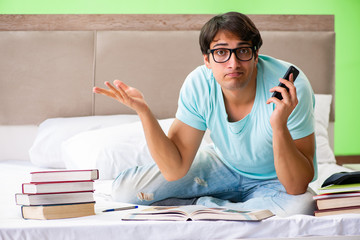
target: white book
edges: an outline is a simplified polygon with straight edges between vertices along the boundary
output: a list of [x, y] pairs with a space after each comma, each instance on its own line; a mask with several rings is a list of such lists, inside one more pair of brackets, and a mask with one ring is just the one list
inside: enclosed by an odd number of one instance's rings
[[97, 180], [99, 177], [99, 173], [98, 169], [89, 169], [87, 170], [62, 170], [46, 171], [32, 172], [30, 173], [31, 177], [31, 182], [48, 182], [67, 181], [80, 181], [93, 180]]
[[94, 195], [92, 191], [88, 192], [84, 192], [64, 193], [40, 194], [27, 194], [17, 193], [15, 196], [17, 206], [18, 205], [26, 205], [30, 206], [41, 205], [66, 204], [76, 203], [93, 202], [94, 200]]
[[94, 191], [94, 181], [74, 181], [72, 182], [47, 182], [27, 183], [23, 183], [22, 186], [22, 193], [25, 194], [31, 194], [52, 193], [58, 193], [77, 192]]

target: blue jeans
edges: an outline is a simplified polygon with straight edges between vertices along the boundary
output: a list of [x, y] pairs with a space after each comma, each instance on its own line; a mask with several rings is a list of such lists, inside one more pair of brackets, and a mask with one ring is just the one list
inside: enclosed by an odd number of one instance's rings
[[196, 204], [203, 205], [209, 207], [224, 207], [241, 210], [247, 210], [268, 209], [279, 216], [286, 216], [296, 214], [307, 214], [312, 215], [315, 207], [312, 197], [314, 195], [309, 191], [300, 195], [291, 195], [287, 194], [283, 186], [278, 179], [264, 180], [252, 179], [242, 176], [228, 167], [220, 160], [211, 146], [206, 146], [199, 150], [189, 171], [186, 176], [176, 181], [169, 182], [165, 180], [155, 163], [153, 164], [131, 168], [120, 173], [113, 183], [113, 191], [112, 193], [114, 200], [124, 202], [142, 205], [148, 205], [161, 200], [169, 198], [198, 198]]

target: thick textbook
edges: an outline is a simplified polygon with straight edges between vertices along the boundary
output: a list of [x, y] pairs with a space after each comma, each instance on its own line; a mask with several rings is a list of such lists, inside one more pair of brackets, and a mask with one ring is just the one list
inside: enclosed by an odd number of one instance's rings
[[314, 214], [317, 217], [333, 215], [342, 214], [359, 214], [360, 212], [360, 206], [355, 206], [357, 207], [348, 207], [336, 208], [320, 210], [315, 211]]
[[22, 193], [25, 194], [29, 194], [50, 193], [57, 193], [78, 192], [93, 191], [94, 189], [94, 181], [90, 180], [92, 181], [77, 181], [69, 182], [71, 181], [59, 182], [43, 182], [23, 183], [22, 186]]
[[93, 191], [89, 191], [91, 192], [82, 192], [66, 193], [62, 193], [40, 194], [25, 194], [17, 193], [15, 196], [17, 206], [18, 205], [26, 205], [30, 206], [39, 205], [44, 205], [67, 204], [76, 203], [93, 202], [94, 200], [94, 196]]
[[316, 201], [317, 207], [319, 210], [336, 208], [347, 207], [360, 206], [360, 192], [351, 192], [349, 193], [328, 194], [315, 196], [312, 198]]
[[204, 206], [198, 205], [190, 205], [188, 206], [155, 206], [143, 209], [136, 212], [132, 212], [123, 216], [122, 219], [127, 221], [136, 220], [170, 221], [191, 221], [210, 220], [214, 221], [218, 220], [237, 221], [260, 221], [267, 218], [274, 216], [274, 214], [269, 210], [248, 211], [244, 211], [234, 210], [223, 208], [209, 208]]
[[97, 180], [99, 177], [99, 173], [98, 169], [88, 169], [84, 170], [66, 170], [46, 171], [32, 172], [30, 173], [31, 177], [31, 182], [48, 182], [69, 181], [78, 181]]
[[59, 219], [68, 218], [81, 217], [86, 216], [95, 215], [95, 202], [89, 202], [91, 203], [69, 204], [54, 205], [32, 206], [22, 206], [21, 209], [22, 215], [24, 219], [43, 219], [41, 220], [50, 219]]

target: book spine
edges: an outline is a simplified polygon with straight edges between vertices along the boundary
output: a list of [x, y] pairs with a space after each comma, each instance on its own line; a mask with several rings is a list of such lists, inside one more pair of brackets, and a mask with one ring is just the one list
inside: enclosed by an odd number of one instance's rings
[[360, 209], [360, 206], [353, 206], [349, 207], [345, 207], [335, 208], [327, 209], [319, 210], [315, 211], [315, 213], [319, 213], [334, 212], [338, 212], [347, 211], [351, 210]]
[[49, 194], [66, 194], [75, 193], [90, 192], [94, 192], [93, 190], [89, 191], [90, 190], [86, 190], [82, 191], [71, 191], [55, 192], [49, 192], [33, 193], [29, 193], [25, 192], [25, 194], [23, 191], [23, 194], [30, 195], [34, 195]]
[[94, 192], [94, 190], [87, 190], [85, 191], [69, 192], [62, 192], [46, 193], [20, 193], [18, 194], [28, 195], [26, 196], [39, 195], [50, 195], [65, 194], [80, 193], [90, 192]]
[[56, 204], [45, 204], [33, 206], [30, 206], [22, 205], [22, 209], [24, 207], [42, 207], [46, 208], [47, 207], [62, 206], [73, 205], [88, 204], [94, 204], [97, 202], [95, 201], [89, 201], [87, 202], [76, 203], [72, 203]]
[[[32, 181], [33, 182], [52, 182], [59, 181], [58, 179], [62, 178], [64, 182], [65, 181], [76, 181], [95, 180], [99, 179], [99, 173], [98, 169], [94, 169], [90, 170], [68, 170], [52, 171], [32, 172], [30, 173]], [[79, 173], [85, 173], [83, 172], [88, 172], [88, 174], [84, 175]], [[61, 177], [57, 175], [60, 173]]]
[[[44, 205], [42, 204], [49, 205], [69, 203], [78, 203], [94, 201], [93, 194], [94, 191], [82, 191], [84, 192], [79, 191], [79, 192], [54, 193], [46, 193], [32, 194], [28, 194], [16, 193], [15, 196], [15, 201], [17, 205], [24, 205], [31, 206]], [[86, 196], [87, 200], [88, 201], [82, 201], [86, 198], [81, 198], [79, 197], [83, 197]]]
[[53, 184], [62, 183], [69, 184], [73, 183], [86, 182], [94, 182], [94, 180], [73, 180], [71, 181], [56, 181], [40, 182], [35, 182], [25, 183], [28, 184], [38, 185], [47, 184]]
[[[21, 208], [22, 215], [23, 219], [39, 219], [43, 220], [52, 219], [58, 219], [69, 218], [87, 216], [96, 214], [95, 213], [95, 211], [94, 206], [96, 202], [94, 201], [90, 201], [92, 202], [75, 203], [63, 204], [49, 205], [27, 206], [23, 205]], [[28, 216], [25, 216], [24, 211], [25, 213], [25, 209], [34, 209], [38, 210], [42, 209], [43, 214], [44, 215], [40, 216], [36, 214], [28, 214]], [[89, 212], [85, 213], [87, 214], [78, 213], [77, 208], [82, 205], [89, 205], [86, 207]], [[53, 209], [58, 209], [59, 213], [54, 213]], [[46, 209], [51, 209], [51, 211], [47, 211]], [[68, 211], [70, 210], [71, 212]]]
[[26, 219], [24, 215], [24, 209], [23, 211], [24, 206], [21, 206], [21, 214], [23, 219]]
[[[94, 181], [92, 180], [89, 180], [85, 181], [79, 181], [63, 182], [65, 181], [59, 182], [37, 182], [23, 183], [22, 186], [22, 193], [25, 194], [41, 194], [60, 193], [66, 193], [81, 192], [94, 191], [93, 186]], [[54, 187], [57, 185], [62, 189], [64, 190], [67, 187], [72, 185], [74, 183], [91, 183], [91, 189], [88, 188], [82, 189], [77, 188], [77, 190], [65, 191], [48, 191], [44, 192], [37, 189], [37, 185], [38, 186], [44, 185], [42, 186], [49, 185]], [[61, 186], [58, 185], [59, 183]], [[89, 186], [86, 187], [90, 187], [90, 184]]]
[[79, 172], [90, 171], [88, 172], [97, 171], [98, 173], [98, 169], [82, 169], [78, 170], [63, 170], [47, 171], [42, 171], [30, 172], [30, 174], [35, 174], [48, 173], [52, 173], [67, 172]]

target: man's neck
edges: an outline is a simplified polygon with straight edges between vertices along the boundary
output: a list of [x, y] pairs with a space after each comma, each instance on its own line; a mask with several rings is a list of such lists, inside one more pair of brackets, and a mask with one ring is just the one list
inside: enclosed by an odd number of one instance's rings
[[224, 102], [227, 114], [228, 114], [228, 121], [233, 122], [238, 121], [242, 119], [251, 112], [255, 100], [256, 92], [256, 73], [255, 75], [249, 84], [244, 88], [236, 89], [232, 90], [226, 89], [222, 89], [224, 98]]

